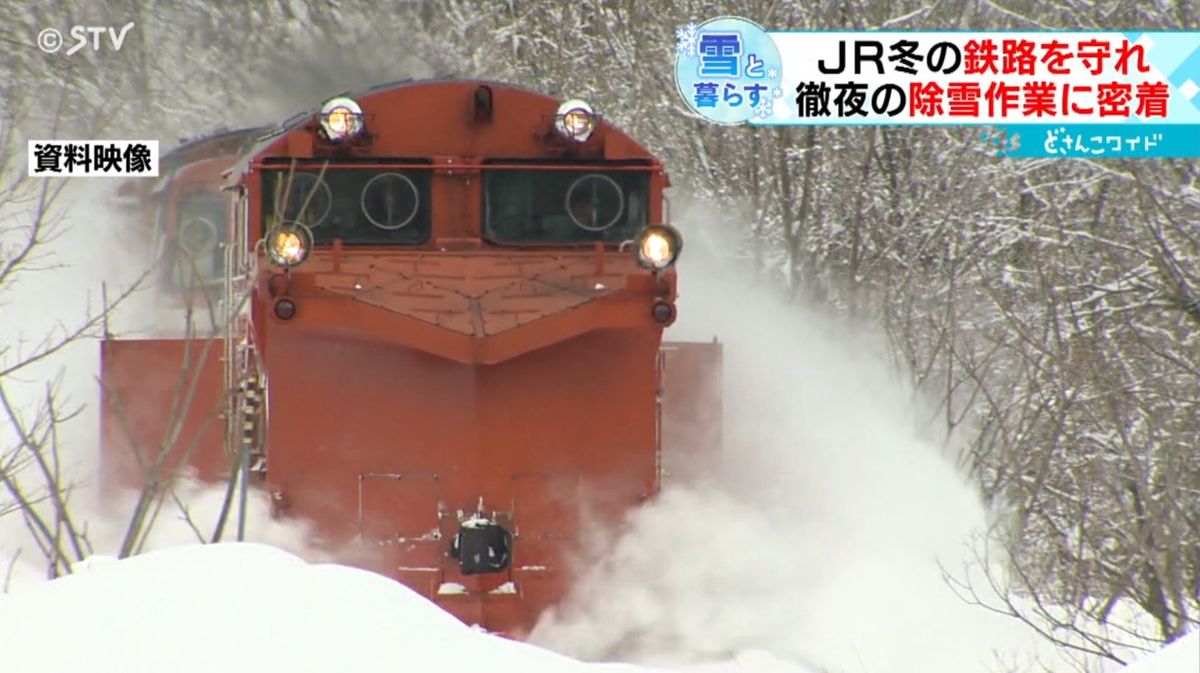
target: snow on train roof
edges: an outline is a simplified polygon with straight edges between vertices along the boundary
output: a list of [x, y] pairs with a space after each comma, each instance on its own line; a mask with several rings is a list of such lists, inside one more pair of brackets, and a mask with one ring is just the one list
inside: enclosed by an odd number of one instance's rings
[[199, 135], [181, 139], [180, 143], [167, 152], [164, 156], [171, 156], [204, 144], [242, 136], [260, 135], [268, 132], [273, 127], [269, 126], [256, 126], [231, 129], [223, 126]]

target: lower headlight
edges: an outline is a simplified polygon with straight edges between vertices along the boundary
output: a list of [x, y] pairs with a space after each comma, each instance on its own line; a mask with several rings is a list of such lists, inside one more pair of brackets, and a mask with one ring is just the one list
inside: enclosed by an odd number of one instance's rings
[[656, 322], [662, 325], [666, 326], [674, 322], [676, 311], [675, 306], [665, 301], [658, 301], [652, 306], [651, 315]]
[[682, 238], [678, 231], [669, 225], [652, 225], [645, 228], [637, 239], [636, 253], [638, 262], [644, 267], [654, 270], [662, 270], [670, 267], [676, 262], [682, 247]]
[[298, 223], [293, 223], [272, 228], [266, 238], [266, 248], [269, 259], [272, 263], [287, 267], [293, 267], [305, 261], [311, 251], [313, 239], [312, 235], [308, 228]]
[[277, 318], [284, 321], [289, 320], [295, 316], [297, 309], [295, 301], [286, 297], [278, 300], [274, 306], [274, 312]]

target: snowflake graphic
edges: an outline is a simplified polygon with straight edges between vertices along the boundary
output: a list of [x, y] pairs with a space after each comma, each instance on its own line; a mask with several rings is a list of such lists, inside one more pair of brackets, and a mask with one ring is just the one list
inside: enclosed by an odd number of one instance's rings
[[695, 57], [699, 38], [699, 28], [696, 23], [692, 22], [675, 30], [676, 40], [676, 46], [677, 54], [689, 57]]
[[759, 104], [754, 108], [756, 116], [763, 119], [769, 118], [773, 114], [774, 102], [773, 98], [765, 97], [759, 100]]
[[777, 87], [772, 90], [772, 96], [775, 98], [782, 98], [785, 93], [781, 87]]
[[779, 74], [777, 68], [771, 68], [767, 70], [767, 75], [769, 79], [774, 79], [778, 78]]

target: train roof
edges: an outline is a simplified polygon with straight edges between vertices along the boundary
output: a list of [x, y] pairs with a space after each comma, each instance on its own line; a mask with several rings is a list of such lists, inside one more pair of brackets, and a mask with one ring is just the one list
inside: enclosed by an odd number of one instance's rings
[[[441, 78], [409, 78], [382, 83], [359, 91], [345, 91], [325, 97], [318, 104], [294, 115], [272, 127], [266, 127], [255, 143], [245, 151], [241, 158], [225, 175], [230, 183], [238, 183], [249, 169], [252, 162], [282, 138], [309, 123], [319, 114], [322, 106], [332, 98], [345, 97], [361, 102], [375, 94], [409, 87], [442, 84], [457, 84], [475, 86], [486, 86], [496, 89], [504, 89], [550, 100], [563, 100], [545, 93], [509, 83], [491, 80], [456, 77]], [[606, 125], [613, 131], [628, 139], [646, 157], [651, 157], [649, 151], [642, 147], [620, 129], [605, 121], [602, 115], [597, 115], [598, 127]]]
[[211, 131], [187, 138], [181, 139], [179, 144], [169, 150], [168, 155], [184, 152], [211, 143], [215, 143], [227, 140], [233, 140], [253, 135], [261, 136], [273, 127], [269, 125], [252, 126], [232, 129], [222, 126]]
[[255, 155], [258, 149], [268, 146], [270, 141], [299, 127], [317, 115], [326, 101], [339, 97], [346, 97], [356, 100], [378, 92], [391, 90], [409, 86], [439, 83], [467, 83], [479, 85], [497, 86], [517, 89], [521, 88], [506, 83], [483, 80], [456, 78], [405, 78], [371, 86], [361, 91], [344, 91], [324, 98], [314, 106], [296, 114], [277, 125], [265, 127], [259, 143], [246, 154]]
[[[426, 79], [406, 78], [372, 86], [362, 91], [345, 91], [324, 98], [314, 106], [296, 114], [273, 127], [269, 127], [260, 139], [260, 145], [269, 144], [270, 140], [282, 135], [300, 126], [319, 113], [322, 105], [328, 100], [338, 97], [348, 97], [355, 100], [373, 93], [418, 84], [425, 84], [437, 82], [468, 81], [475, 81], [446, 78], [430, 78]], [[480, 84], [492, 84], [489, 82], [479, 81]], [[255, 153], [256, 147], [248, 153]]]
[[206, 133], [181, 140], [179, 144], [163, 154], [160, 160], [162, 172], [170, 172], [174, 169], [197, 160], [225, 154], [237, 156], [243, 153], [249, 145], [271, 130], [272, 126], [254, 126], [232, 129], [222, 127]]
[[227, 127], [220, 127], [212, 131], [188, 138], [182, 139], [178, 145], [160, 156], [160, 177], [149, 190], [152, 195], [162, 191], [178, 172], [187, 166], [198, 162], [224, 156], [231, 157], [239, 157], [251, 143], [255, 142], [273, 127], [267, 126], [255, 126], [231, 129]]

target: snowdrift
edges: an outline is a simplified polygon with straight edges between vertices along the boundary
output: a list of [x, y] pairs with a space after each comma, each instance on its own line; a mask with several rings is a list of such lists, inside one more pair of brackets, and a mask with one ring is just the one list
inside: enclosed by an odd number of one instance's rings
[[[431, 672], [486, 671], [490, 673], [654, 673], [662, 670], [624, 664], [585, 663], [526, 644], [507, 640], [471, 629], [398, 582], [348, 566], [309, 563], [281, 549], [257, 543], [178, 546], [123, 560], [95, 557], [75, 567], [75, 574], [48, 582], [26, 584], [10, 594], [0, 594], [0, 671], [6, 673], [210, 673], [214, 671], [269, 671], [283, 673], [326, 673], [343, 670], [361, 673], [408, 671]], [[811, 673], [764, 652], [746, 652], [729, 662], [701, 665], [685, 669], [697, 673]]]
[[1121, 669], [1121, 673], [1197, 673], [1200, 669], [1200, 631], [1196, 631], [1172, 643], [1158, 652], [1143, 658]]
[[183, 673], [221, 671], [276, 671], [288, 673], [346, 671], [447, 671], [486, 670], [492, 673], [630, 673], [650, 670], [626, 665], [585, 664], [526, 644], [509, 641], [471, 629], [400, 584], [369, 572], [338, 565], [311, 565], [283, 550], [259, 544], [221, 544], [173, 548], [124, 560], [92, 559], [73, 575], [0, 596], [0, 670], [9, 673]]

